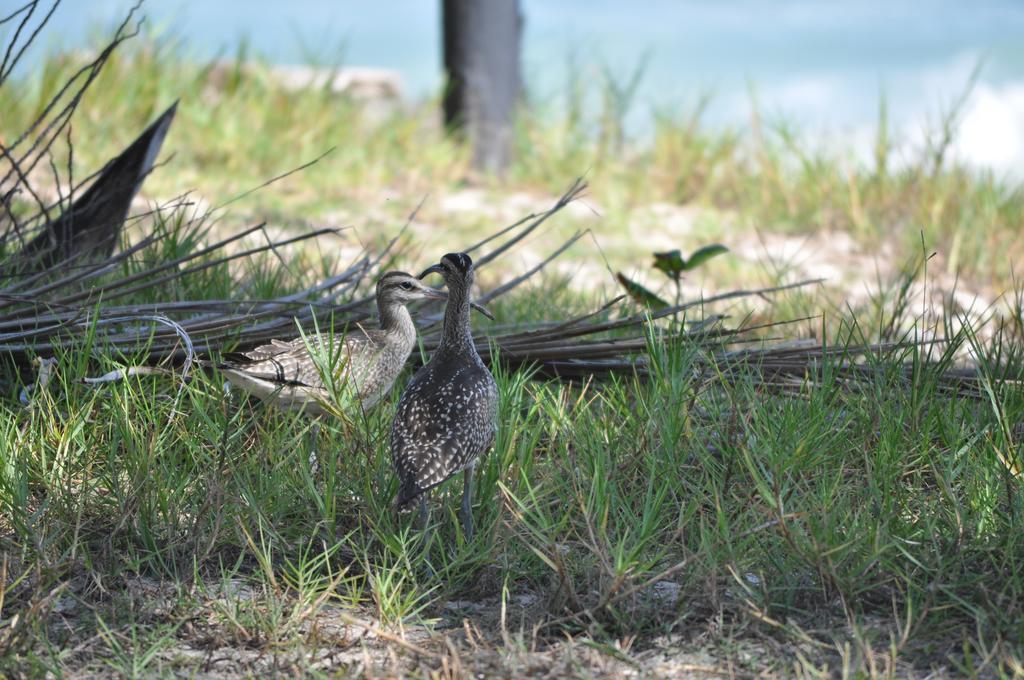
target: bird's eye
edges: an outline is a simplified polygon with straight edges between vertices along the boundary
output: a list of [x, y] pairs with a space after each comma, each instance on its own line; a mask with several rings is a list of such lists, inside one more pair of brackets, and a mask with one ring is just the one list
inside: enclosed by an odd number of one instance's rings
[[405, 281], [400, 284], [400, 287], [404, 290], [411, 290], [413, 287], [412, 283], [407, 281]]

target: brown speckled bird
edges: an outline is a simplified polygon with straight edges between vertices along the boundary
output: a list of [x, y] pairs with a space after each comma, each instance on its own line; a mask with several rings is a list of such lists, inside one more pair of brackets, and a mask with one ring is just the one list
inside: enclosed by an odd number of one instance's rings
[[[419, 299], [447, 299], [447, 292], [425, 286], [415, 277], [404, 272], [393, 271], [384, 274], [377, 282], [376, 299], [379, 316], [379, 328], [354, 327], [335, 337], [333, 351], [337, 357], [338, 385], [351, 387], [351, 394], [365, 411], [373, 407], [390, 388], [405, 364], [415, 345], [417, 332], [406, 304]], [[220, 366], [229, 382], [248, 393], [288, 410], [301, 410], [310, 416], [325, 413], [325, 404], [332, 398], [322, 376], [323, 361], [319, 367], [309, 348], [318, 349], [321, 341], [316, 335], [287, 341], [274, 340], [245, 353], [227, 355]]]
[[471, 506], [473, 475], [477, 458], [491, 446], [496, 435], [499, 393], [496, 382], [476, 351], [470, 324], [471, 292], [474, 276], [472, 259], [465, 253], [444, 254], [439, 263], [422, 272], [420, 279], [431, 273], [442, 273], [448, 290], [441, 341], [430, 361], [415, 374], [401, 396], [391, 428], [391, 456], [400, 484], [397, 500], [398, 508], [406, 508], [419, 501], [421, 522], [426, 533], [428, 519], [427, 492], [461, 471], [464, 475], [461, 517], [465, 538], [471, 541], [473, 534]]

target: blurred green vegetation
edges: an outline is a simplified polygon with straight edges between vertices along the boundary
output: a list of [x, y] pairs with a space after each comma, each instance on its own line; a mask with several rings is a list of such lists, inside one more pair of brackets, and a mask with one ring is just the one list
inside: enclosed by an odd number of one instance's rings
[[[942, 269], [978, 286], [1011, 289], [1012, 264], [1024, 251], [1024, 193], [1018, 183], [960, 165], [951, 151], [959, 112], [958, 101], [941, 113], [922, 148], [910, 152], [893, 137], [882, 97], [872, 162], [857, 161], [850, 150], [830, 149], [808, 140], [786, 124], [766, 124], [752, 103], [751, 123], [743, 129], [724, 129], [703, 123], [704, 98], [689, 110], [656, 113], [649, 140], [632, 140], [623, 126], [633, 89], [608, 73], [596, 81], [571, 80], [561, 102], [545, 102], [529, 96], [517, 123], [517, 158], [505, 179], [469, 176], [467, 152], [446, 136], [439, 122], [438, 101], [384, 105], [364, 102], [323, 88], [287, 89], [266, 65], [241, 50], [235, 59], [203, 63], [191, 59], [176, 40], [130, 41], [115, 52], [77, 111], [73, 126], [74, 166], [78, 178], [95, 169], [176, 98], [182, 100], [163, 155], [170, 161], [147, 180], [145, 194], [165, 198], [192, 189], [215, 205], [334, 149], [315, 165], [246, 200], [235, 213], [288, 224], [374, 218], [398, 225], [426, 195], [420, 217], [458, 233], [474, 233], [488, 217], [470, 210], [453, 215], [440, 209], [441, 198], [465, 187], [467, 178], [484, 192], [483, 204], [500, 205], [509, 193], [557, 195], [577, 176], [585, 174], [599, 216], [587, 223], [607, 242], [615, 267], [647, 259], [653, 248], [642, 245], [650, 226], [637, 224], [636, 211], [655, 203], [698, 210], [691, 248], [749, 231], [796, 234], [849, 233], [869, 254], [888, 246], [887, 258], [902, 263], [925, 250], [938, 252]], [[24, 129], [81, 61], [81, 56], [53, 54], [28, 78], [0, 89], [0, 136], [8, 140]]]

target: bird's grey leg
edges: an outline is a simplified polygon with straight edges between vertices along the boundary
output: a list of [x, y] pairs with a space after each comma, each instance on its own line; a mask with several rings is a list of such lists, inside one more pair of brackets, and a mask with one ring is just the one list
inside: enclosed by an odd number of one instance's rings
[[428, 492], [422, 492], [419, 498], [419, 508], [417, 521], [416, 523], [421, 531], [420, 544], [420, 548], [423, 558], [422, 565], [428, 578], [435, 579], [437, 574], [430, 561], [429, 554], [431, 535], [431, 530], [429, 524], [429, 510], [427, 501]]
[[472, 542], [474, 531], [472, 513], [472, 500], [474, 476], [476, 464], [475, 462], [464, 469], [464, 484], [461, 507], [461, 517], [463, 528], [464, 537], [467, 542]]
[[425, 547], [429, 545], [430, 534], [429, 517], [429, 510], [427, 502], [427, 493], [425, 492], [420, 494], [419, 500], [418, 527], [422, 533], [422, 542]]
[[314, 420], [309, 433], [309, 454], [308, 461], [311, 475], [315, 476], [319, 470], [319, 465], [317, 453], [317, 444], [320, 431], [319, 420]]
[[422, 493], [419, 498], [419, 511], [418, 522], [420, 530], [426, 529], [429, 521], [429, 511], [426, 500], [426, 494]]

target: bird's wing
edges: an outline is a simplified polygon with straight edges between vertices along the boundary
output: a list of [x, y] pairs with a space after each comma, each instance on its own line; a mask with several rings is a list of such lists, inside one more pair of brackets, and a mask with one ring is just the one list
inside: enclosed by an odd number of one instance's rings
[[401, 498], [409, 497], [439, 484], [462, 469], [473, 459], [492, 445], [495, 432], [494, 421], [497, 403], [497, 390], [487, 383], [480, 383], [480, 393], [463, 402], [460, 392], [436, 387], [428, 391], [422, 383], [410, 385], [397, 407], [391, 435], [392, 460], [402, 482]]
[[399, 478], [400, 485], [397, 503], [400, 508], [405, 507], [422, 492], [442, 483], [461, 469], [457, 463], [465, 457], [460, 455], [462, 444], [458, 437], [452, 436], [435, 437], [428, 440], [417, 437], [413, 430], [400, 427], [392, 428], [391, 446], [392, 461]]
[[305, 348], [301, 337], [290, 341], [285, 341], [273, 339], [268, 343], [244, 352], [225, 353], [223, 358], [239, 365], [263, 361], [279, 355], [295, 351], [298, 348]]
[[322, 359], [319, 364], [309, 352], [322, 352], [323, 342], [315, 336], [304, 338], [300, 337], [290, 341], [275, 340], [240, 355], [225, 355], [225, 367], [240, 371], [257, 378], [284, 385], [305, 385], [323, 389], [324, 383], [320, 368], [329, 366], [338, 380], [344, 380], [347, 376], [354, 358], [376, 347], [373, 340], [362, 333], [351, 333], [341, 338], [336, 338], [332, 351], [325, 352], [317, 359]]

